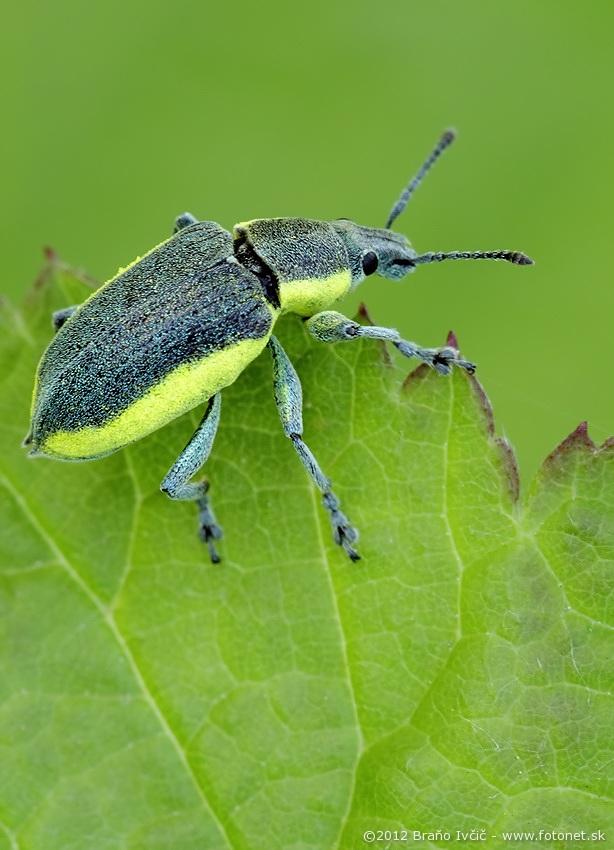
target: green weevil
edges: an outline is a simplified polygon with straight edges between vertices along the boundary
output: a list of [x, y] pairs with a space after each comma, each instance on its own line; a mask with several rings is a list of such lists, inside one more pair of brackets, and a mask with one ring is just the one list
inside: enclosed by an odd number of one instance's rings
[[76, 462], [103, 457], [143, 437], [200, 404], [207, 405], [198, 428], [161, 483], [161, 489], [173, 499], [195, 501], [199, 512], [199, 536], [208, 546], [212, 562], [220, 561], [214, 542], [222, 536], [208, 498], [209, 481], [190, 482], [210, 454], [220, 415], [220, 391], [231, 383], [266, 346], [273, 357], [274, 393], [283, 429], [319, 491], [331, 521], [334, 540], [353, 561], [359, 558], [355, 545], [359, 534], [344, 514], [327, 477], [303, 439], [301, 385], [297, 374], [272, 330], [277, 319], [287, 311], [305, 318], [307, 331], [318, 340], [330, 343], [367, 337], [392, 343], [403, 356], [418, 359], [446, 375], [454, 365], [473, 373], [474, 363], [461, 359], [455, 347], [425, 348], [402, 339], [395, 329], [361, 325], [328, 307], [374, 273], [397, 281], [420, 265], [450, 259], [503, 259], [520, 266], [533, 263], [524, 253], [507, 251], [430, 253], [417, 255], [407, 238], [390, 229], [435, 161], [456, 136], [448, 129], [393, 207], [384, 229], [362, 226], [345, 219], [328, 222], [298, 218], [257, 219], [236, 225], [232, 234], [213, 221], [199, 221], [188, 212], [177, 217], [173, 235], [114, 276], [82, 304], [57, 311], [52, 318], [56, 334], [39, 363], [33, 396], [30, 431], [24, 441], [31, 454]]

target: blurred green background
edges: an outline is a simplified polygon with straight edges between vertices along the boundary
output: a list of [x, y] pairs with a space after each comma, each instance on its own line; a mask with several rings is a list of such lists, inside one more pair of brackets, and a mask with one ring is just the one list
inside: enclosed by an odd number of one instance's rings
[[395, 325], [405, 337], [427, 345], [440, 344], [453, 327], [465, 355], [479, 363], [479, 376], [493, 402], [498, 428], [517, 448], [524, 484], [546, 454], [584, 418], [596, 443], [613, 432], [611, 324], [613, 307], [611, 230], [614, 177], [611, 151], [614, 5], [547, 0], [450, 2], [313, 0], [308, 4], [287, 2], [171, 3], [113, 0], [100, 4], [59, 0], [6, 6], [0, 38], [3, 94], [2, 173], [3, 292], [18, 302], [40, 269], [45, 244], [101, 281], [170, 234], [173, 217], [186, 209], [226, 225], [253, 217], [296, 215], [324, 219], [345, 217], [382, 227], [393, 201], [446, 126], [456, 126], [461, 134], [396, 225], [421, 250], [514, 248], [528, 252], [538, 263], [527, 270], [500, 263], [452, 263], [424, 268], [399, 284], [371, 277], [343, 310], [351, 313], [362, 298], [377, 323]]

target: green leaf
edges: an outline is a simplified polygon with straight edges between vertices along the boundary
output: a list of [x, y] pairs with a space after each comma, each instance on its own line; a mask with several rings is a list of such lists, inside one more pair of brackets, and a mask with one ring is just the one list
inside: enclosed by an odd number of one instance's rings
[[222, 424], [207, 468], [215, 510], [225, 532], [221, 565], [212, 566], [197, 536], [194, 505], [173, 503], [159, 492], [159, 482], [199, 420], [196, 412], [107, 459], [80, 465], [30, 459], [18, 448], [27, 430], [29, 397], [37, 361], [51, 336], [49, 313], [84, 297], [84, 281], [53, 257], [21, 314], [4, 307], [1, 317], [1, 507], [0, 848], [148, 848], [363, 848], [365, 830], [449, 831], [449, 842], [426, 835], [420, 847], [449, 847], [459, 831], [486, 830], [488, 847], [533, 846], [531, 841], [505, 842], [505, 831], [612, 831], [612, 634], [614, 615], [610, 580], [614, 555], [614, 447], [611, 441], [597, 450], [581, 427], [549, 457], [520, 505], [513, 457], [507, 444], [494, 438], [489, 405], [477, 382], [460, 373], [447, 380], [421, 366], [406, 379], [373, 340], [327, 346], [310, 341], [298, 319], [282, 320], [278, 332], [304, 383], [306, 440], [334, 482], [344, 510], [361, 531], [361, 561], [353, 565], [332, 541], [327, 515], [278, 421], [271, 389], [271, 363], [266, 351], [224, 394]]

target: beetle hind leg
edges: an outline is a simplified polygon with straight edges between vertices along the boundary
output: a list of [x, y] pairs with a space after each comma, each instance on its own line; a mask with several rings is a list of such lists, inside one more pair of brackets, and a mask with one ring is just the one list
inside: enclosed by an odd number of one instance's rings
[[198, 507], [199, 537], [207, 545], [212, 563], [219, 563], [221, 559], [216, 550], [214, 542], [222, 537], [222, 531], [217, 523], [208, 499], [209, 481], [205, 480], [201, 482], [190, 482], [189, 480], [205, 463], [210, 453], [218, 426], [220, 414], [221, 399], [219, 393], [210, 399], [204, 415], [197, 429], [161, 483], [161, 489], [173, 499], [184, 501], [194, 501]]
[[299, 378], [286, 354], [276, 338], [271, 336], [268, 345], [272, 353], [274, 365], [274, 382], [275, 398], [285, 434], [290, 438], [298, 455], [307, 471], [322, 494], [322, 502], [329, 515], [335, 543], [343, 548], [351, 561], [358, 561], [360, 557], [354, 546], [358, 539], [358, 530], [350, 524], [345, 514], [340, 511], [340, 502], [331, 489], [331, 481], [322, 471], [315, 457], [302, 438], [302, 392]]

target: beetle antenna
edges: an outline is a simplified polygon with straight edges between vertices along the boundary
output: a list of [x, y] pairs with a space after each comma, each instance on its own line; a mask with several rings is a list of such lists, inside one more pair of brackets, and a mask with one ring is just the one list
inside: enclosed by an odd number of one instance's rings
[[531, 265], [535, 263], [532, 259], [522, 252], [504, 250], [502, 251], [491, 251], [483, 252], [479, 251], [471, 252], [461, 252], [457, 251], [442, 253], [444, 252], [428, 252], [412, 259], [407, 265], [427, 264], [446, 260], [469, 259], [485, 259], [504, 260], [517, 265]]
[[385, 228], [389, 229], [394, 221], [405, 209], [413, 193], [422, 182], [425, 176], [444, 150], [453, 142], [456, 137], [456, 131], [452, 129], [447, 129], [443, 134], [431, 153], [418, 172], [403, 191], [397, 201], [394, 205], [388, 218]]

